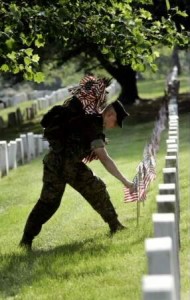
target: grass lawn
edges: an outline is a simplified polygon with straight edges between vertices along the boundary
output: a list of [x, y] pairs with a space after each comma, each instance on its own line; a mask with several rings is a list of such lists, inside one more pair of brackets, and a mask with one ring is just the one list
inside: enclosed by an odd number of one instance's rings
[[31, 101], [27, 101], [19, 103], [17, 105], [5, 108], [5, 109], [0, 110], [0, 115], [6, 123], [8, 119], [8, 114], [12, 112], [14, 112], [19, 108], [21, 110], [22, 114], [24, 114], [27, 107], [31, 107], [33, 102], [35, 102], [30, 100]]
[[[155, 98], [164, 96], [164, 88], [166, 84], [166, 80], [164, 79], [160, 79], [158, 80], [146, 80], [138, 81], [138, 84], [139, 96], [146, 99], [155, 99]], [[190, 81], [189, 77], [183, 76], [179, 76], [180, 84], [180, 93], [189, 93], [189, 89]]]
[[[114, 205], [121, 221], [128, 229], [110, 238], [108, 227], [99, 216], [79, 194], [69, 187], [67, 187], [61, 206], [49, 222], [45, 224], [40, 235], [36, 239], [33, 244], [33, 252], [28, 254], [18, 246], [26, 219], [30, 211], [39, 197], [41, 187], [42, 167], [42, 156], [30, 163], [10, 172], [9, 176], [0, 179], [0, 299], [8, 299], [31, 300], [35, 299], [94, 300], [136, 300], [141, 299], [141, 282], [143, 274], [147, 274], [147, 262], [144, 247], [144, 240], [153, 235], [152, 213], [157, 211], [155, 199], [158, 192], [158, 183], [163, 183], [162, 172], [166, 150], [165, 140], [168, 132], [164, 131], [162, 135], [160, 149], [157, 155], [157, 178], [150, 187], [147, 199], [143, 208], [142, 204], [139, 228], [136, 223], [136, 203], [123, 204], [123, 186], [107, 172], [99, 162], [95, 161], [89, 165], [106, 183]], [[144, 147], [151, 135], [154, 124], [153, 122], [129, 125], [126, 120], [123, 130], [117, 129], [107, 134], [110, 141], [108, 148], [109, 153], [113, 157], [121, 171], [131, 179], [135, 174], [135, 170], [142, 157]], [[180, 256], [181, 270], [182, 300], [188, 299], [188, 289], [189, 271], [187, 265], [189, 244], [188, 233], [189, 214], [188, 210], [189, 192], [189, 114], [180, 115], [180, 183], [181, 205], [181, 252]]]

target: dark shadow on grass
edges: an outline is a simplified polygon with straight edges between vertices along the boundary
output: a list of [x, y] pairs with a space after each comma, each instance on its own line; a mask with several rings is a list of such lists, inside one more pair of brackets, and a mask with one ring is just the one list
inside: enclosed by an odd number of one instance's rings
[[[22, 252], [5, 255], [0, 255], [0, 260], [1, 264], [0, 269], [0, 298], [14, 297], [14, 296], [18, 295], [22, 287], [31, 287], [34, 281], [38, 281], [42, 280], [44, 276], [48, 276], [55, 279], [60, 277], [63, 281], [75, 275], [73, 273], [73, 263], [75, 267], [79, 261], [79, 255], [83, 256], [86, 260], [90, 260], [90, 258], [104, 255], [109, 251], [109, 244], [107, 246], [100, 241], [96, 241], [96, 239], [90, 238], [92, 239], [87, 239], [80, 242], [74, 242], [70, 244], [59, 246], [53, 249], [47, 250], [39, 250], [27, 252], [23, 250]], [[61, 273], [54, 267], [54, 263], [58, 257], [62, 259], [62, 264]], [[93, 269], [89, 272], [93, 274]]]
[[[0, 297], [5, 298], [14, 297], [20, 294], [23, 288], [28, 289], [33, 286], [34, 283], [38, 282], [39, 287], [42, 280], [42, 287], [43, 285], [43, 278], [54, 280], [59, 280], [63, 281], [82, 277], [95, 276], [102, 276], [102, 272], [105, 272], [104, 268], [101, 264], [101, 259], [106, 259], [106, 257], [112, 249], [112, 241], [113, 243], [113, 248], [121, 254], [121, 258], [126, 252], [133, 252], [136, 247], [144, 242], [146, 236], [146, 232], [140, 233], [135, 240], [126, 238], [132, 236], [137, 229], [135, 225], [135, 220], [132, 218], [128, 220], [128, 229], [114, 235], [112, 238], [120, 240], [122, 233], [127, 237], [123, 240], [126, 244], [122, 251], [118, 242], [114, 244], [114, 240], [111, 238], [105, 242], [103, 238], [99, 238], [98, 236], [80, 241], [75, 241], [72, 243], [59, 246], [52, 249], [43, 250], [39, 249], [29, 252], [22, 251], [20, 252], [4, 255], [0, 255], [0, 260], [1, 264], [0, 269]], [[92, 263], [93, 259], [97, 260], [97, 264]]]

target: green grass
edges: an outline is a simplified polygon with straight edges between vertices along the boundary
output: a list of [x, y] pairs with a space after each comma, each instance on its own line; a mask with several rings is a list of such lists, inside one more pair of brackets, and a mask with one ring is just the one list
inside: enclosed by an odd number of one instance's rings
[[[150, 80], [138, 81], [138, 85], [139, 95], [141, 98], [150, 99], [155, 99], [155, 98], [164, 96], [164, 89], [166, 84], [166, 80], [164, 79], [159, 79], [155, 80]], [[189, 93], [189, 86], [190, 84], [189, 77], [181, 76], [179, 76], [180, 84], [180, 93]]]
[[189, 93], [190, 91], [190, 87], [189, 89], [190, 84], [190, 80], [189, 77], [181, 76], [179, 76], [180, 84], [180, 93]]
[[[53, 105], [46, 109], [40, 110], [38, 110], [37, 115], [34, 119], [30, 120], [26, 120], [24, 117], [24, 121], [20, 126], [12, 128], [7, 128], [1, 130], [3, 131], [0, 131], [1, 140], [4, 140], [9, 141], [18, 137], [20, 133], [24, 133], [32, 131], [34, 133], [43, 133], [43, 130], [40, 124], [42, 117]], [[21, 104], [14, 107], [3, 109], [5, 110], [0, 111], [0, 116], [2, 116], [5, 122], [6, 121], [7, 123], [7, 117], [9, 112], [11, 112], [15, 111], [19, 107], [22, 113], [24, 113], [26, 107], [30, 107], [32, 105], [32, 101], [22, 102]], [[62, 102], [64, 101], [60, 101], [55, 104], [57, 105], [64, 103]]]
[[0, 110], [0, 115], [6, 123], [8, 119], [8, 114], [12, 112], [14, 112], [19, 108], [21, 110], [22, 114], [25, 113], [25, 109], [28, 107], [31, 107], [33, 102], [34, 101], [27, 101], [19, 103], [17, 105], [10, 107], [8, 107], [4, 109]]
[[[122, 223], [128, 227], [127, 231], [120, 232], [110, 239], [108, 227], [77, 192], [68, 187], [62, 200], [62, 205], [49, 222], [45, 224], [40, 235], [36, 239], [33, 244], [33, 252], [29, 254], [20, 249], [18, 245], [26, 219], [39, 196], [41, 188], [42, 166], [41, 157], [13, 171], [9, 175], [0, 180], [0, 299], [8, 299], [31, 300], [35, 299], [94, 300], [136, 300], [141, 299], [141, 282], [143, 274], [147, 274], [147, 262], [144, 247], [144, 240], [153, 235], [152, 213], [157, 211], [155, 199], [158, 192], [158, 183], [162, 183], [162, 169], [164, 165], [164, 157], [166, 153], [165, 140], [167, 136], [166, 131], [162, 135], [160, 150], [157, 155], [157, 178], [151, 185], [145, 205], [141, 207], [140, 223], [138, 228], [136, 222], [136, 203], [123, 204], [123, 186], [107, 172], [99, 162], [93, 162], [89, 165], [97, 175], [101, 177], [107, 185], [113, 203]], [[146, 142], [150, 138], [154, 123], [150, 122], [131, 126], [127, 122], [122, 130], [117, 129], [107, 134], [110, 140], [108, 147], [109, 154], [113, 157], [121, 171], [131, 180], [135, 174], [135, 170], [142, 157], [143, 150]], [[189, 172], [187, 164], [189, 160], [189, 115], [181, 115], [180, 120], [180, 181], [181, 203], [181, 268], [182, 300], [188, 299], [187, 295], [188, 289], [188, 272], [187, 264], [189, 244], [188, 233], [189, 213], [188, 200]]]
[[152, 99], [163, 96], [164, 95], [165, 81], [164, 79], [159, 79], [157, 80], [147, 80], [139, 81], [138, 84], [139, 96], [142, 98]]

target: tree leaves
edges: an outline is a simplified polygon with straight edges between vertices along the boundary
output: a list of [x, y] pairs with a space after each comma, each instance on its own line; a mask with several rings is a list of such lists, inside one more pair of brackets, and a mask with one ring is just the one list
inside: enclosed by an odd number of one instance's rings
[[1, 1], [0, 38], [0, 47], [2, 54], [0, 60], [0, 70], [3, 72], [22, 72], [26, 79], [39, 81], [43, 79], [42, 75], [39, 70], [40, 55], [45, 60], [60, 60], [64, 57], [79, 54], [82, 48], [85, 53], [96, 54], [95, 49], [103, 54], [108, 61], [113, 62], [117, 61], [123, 64], [131, 64], [134, 69], [140, 71], [145, 70], [148, 64], [155, 71], [155, 60], [159, 55], [159, 51], [153, 51], [152, 48], [161, 44], [167, 45], [171, 47], [175, 44], [184, 45], [189, 43], [189, 37], [182, 26], [180, 32], [176, 31], [176, 26], [172, 18], [171, 13], [185, 17], [186, 13], [176, 9], [172, 11], [169, 0], [165, 1], [168, 11], [168, 16], [163, 16], [160, 20], [154, 18], [154, 8], [150, 1], [140, 0], [131, 0], [121, 1], [111, 0], [103, 1], [56, 0], [45, 5], [43, 1], [35, 1], [34, 3], [23, 0], [21, 4], [17, 1], [10, 1], [8, 6], [5, 1]]
[[1, 71], [5, 72], [9, 71], [9, 66], [7, 64], [3, 64], [0, 68]]
[[44, 38], [42, 34], [37, 34], [37, 38], [35, 39], [35, 43], [34, 41], [36, 47], [39, 48], [44, 46], [45, 42]]
[[170, 4], [169, 0], [164, 0], [166, 1], [166, 6], [168, 11], [170, 8]]
[[38, 83], [43, 82], [45, 77], [43, 73], [42, 72], [38, 72], [34, 74], [34, 81]]

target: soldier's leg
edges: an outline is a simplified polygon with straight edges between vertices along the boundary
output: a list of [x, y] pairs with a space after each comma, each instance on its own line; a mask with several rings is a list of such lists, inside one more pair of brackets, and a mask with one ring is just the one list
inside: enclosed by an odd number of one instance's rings
[[44, 182], [40, 198], [32, 210], [28, 218], [24, 229], [24, 233], [20, 244], [23, 245], [31, 246], [33, 238], [38, 235], [41, 230], [43, 224], [49, 220], [59, 207], [62, 198], [66, 183], [64, 182], [57, 182], [59, 183], [53, 182]]
[[96, 177], [90, 169], [83, 163], [77, 163], [77, 174], [74, 181], [70, 180], [69, 184], [83, 196], [96, 211], [100, 214], [104, 221], [108, 223], [111, 231], [113, 233], [116, 231], [124, 228], [118, 220], [118, 217], [114, 208], [110, 200], [110, 197], [106, 189], [106, 185], [100, 178]]
[[33, 238], [38, 235], [41, 230], [43, 224], [48, 221], [58, 208], [60, 204], [65, 188], [66, 183], [64, 179], [60, 175], [60, 170], [62, 170], [62, 160], [60, 155], [50, 152], [46, 154], [43, 160], [44, 167], [43, 168], [43, 185], [41, 193], [40, 198], [32, 210], [27, 220], [24, 230], [24, 233], [20, 245], [28, 246], [30, 248]]

